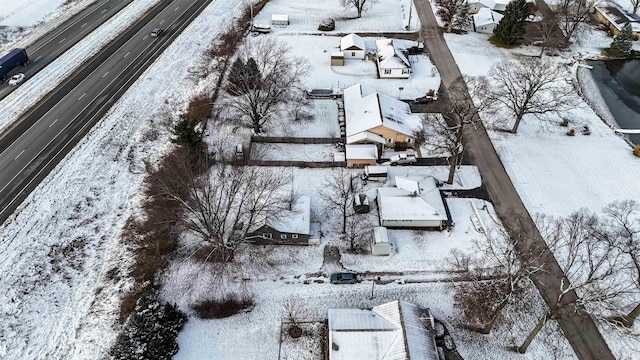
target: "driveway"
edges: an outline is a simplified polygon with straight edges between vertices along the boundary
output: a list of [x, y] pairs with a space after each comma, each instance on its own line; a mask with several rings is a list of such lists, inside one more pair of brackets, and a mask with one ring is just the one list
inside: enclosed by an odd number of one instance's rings
[[[515, 214], [525, 219], [529, 228], [534, 229], [528, 238], [532, 241], [546, 247], [546, 244], [539, 233], [503, 166], [492, 144], [482, 123], [478, 122], [477, 131], [469, 126], [465, 127], [466, 153], [472, 163], [477, 166], [497, 213], [504, 220]], [[584, 314], [574, 313], [558, 320], [560, 326], [579, 359], [610, 360], [615, 359], [592, 319]], [[424, 0], [415, 1], [417, 11], [423, 25], [422, 30], [424, 41], [439, 72], [446, 89], [462, 75], [438, 27], [429, 1]], [[539, 264], [546, 270], [537, 273], [533, 280], [547, 304], [552, 307], [559, 295], [560, 281], [565, 275], [553, 256], [547, 251], [547, 256], [541, 257]], [[576, 299], [576, 294], [572, 292], [564, 296], [566, 300]], [[512, 224], [505, 223], [507, 230], [513, 232]]]

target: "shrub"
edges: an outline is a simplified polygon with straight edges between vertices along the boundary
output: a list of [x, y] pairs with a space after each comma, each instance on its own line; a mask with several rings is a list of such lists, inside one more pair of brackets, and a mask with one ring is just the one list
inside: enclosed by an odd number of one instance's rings
[[228, 317], [237, 314], [243, 310], [251, 307], [255, 304], [253, 299], [247, 296], [240, 296], [236, 294], [229, 294], [222, 299], [216, 300], [204, 300], [192, 306], [192, 309], [196, 312], [197, 316], [203, 319], [222, 318]]
[[129, 359], [144, 360], [169, 360], [178, 351], [177, 336], [187, 319], [186, 315], [177, 309], [175, 305], [159, 303], [155, 293], [141, 298], [137, 301], [135, 312], [130, 315], [124, 327], [118, 336], [115, 343], [108, 353], [112, 359], [121, 360]]
[[633, 152], [634, 155], [640, 157], [640, 145], [636, 145]]
[[570, 136], [575, 136], [575, 129], [569, 129], [571, 130], [567, 131], [567, 135]]

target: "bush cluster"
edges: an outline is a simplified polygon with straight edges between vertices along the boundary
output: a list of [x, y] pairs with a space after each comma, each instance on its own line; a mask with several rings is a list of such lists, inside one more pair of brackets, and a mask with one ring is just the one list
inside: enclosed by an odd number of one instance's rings
[[251, 307], [255, 304], [252, 298], [245, 296], [241, 296], [234, 294], [230, 294], [222, 299], [216, 300], [204, 300], [192, 306], [192, 309], [196, 312], [197, 316], [203, 319], [222, 318], [228, 317], [236, 314], [243, 310]]
[[178, 352], [177, 336], [187, 319], [186, 315], [177, 309], [175, 305], [164, 303], [159, 303], [155, 295], [149, 295], [139, 299], [136, 305], [135, 312], [130, 315], [123, 329], [119, 334], [114, 345], [109, 353], [113, 360], [170, 360], [174, 354]]

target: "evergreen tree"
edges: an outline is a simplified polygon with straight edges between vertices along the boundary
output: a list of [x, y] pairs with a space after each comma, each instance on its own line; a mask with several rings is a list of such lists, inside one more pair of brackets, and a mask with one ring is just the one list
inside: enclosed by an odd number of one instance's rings
[[109, 353], [114, 360], [170, 360], [178, 350], [177, 337], [178, 333], [186, 321], [186, 315], [179, 311], [175, 305], [167, 304], [161, 305], [153, 294], [139, 299], [135, 312], [131, 314], [124, 328], [117, 338]]
[[520, 40], [521, 40], [525, 32], [524, 26], [527, 14], [527, 5], [525, 0], [514, 0], [508, 4], [503, 17], [494, 30], [494, 34], [502, 44], [511, 45], [515, 44]]
[[632, 42], [634, 39], [633, 33], [631, 25], [628, 22], [619, 33], [615, 36], [613, 41], [610, 46], [611, 51], [615, 54], [621, 56], [627, 56], [631, 55], [632, 51]]
[[249, 87], [255, 89], [259, 87], [261, 80], [261, 76], [260, 71], [256, 62], [252, 56], [247, 61], [245, 68], [247, 81], [249, 85]]
[[198, 127], [198, 123], [195, 119], [183, 114], [180, 121], [174, 126], [174, 133], [175, 137], [172, 142], [185, 147], [193, 154], [199, 154], [202, 150], [202, 134]]
[[246, 71], [246, 66], [242, 59], [239, 56], [232, 64], [229, 74], [229, 81], [230, 85], [228, 88], [228, 92], [233, 95], [239, 95], [238, 90], [242, 88], [241, 84], [243, 83], [244, 78]]

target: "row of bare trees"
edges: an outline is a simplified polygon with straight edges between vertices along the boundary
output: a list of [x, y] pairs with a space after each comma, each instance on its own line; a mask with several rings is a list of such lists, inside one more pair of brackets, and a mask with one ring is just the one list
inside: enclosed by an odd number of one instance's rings
[[[621, 328], [632, 326], [640, 313], [640, 203], [629, 200], [612, 203], [605, 208], [601, 217], [584, 209], [565, 217], [538, 216], [535, 221], [549, 247], [535, 247], [526, 237], [531, 233], [522, 220], [514, 228], [521, 229], [516, 234], [503, 232], [488, 234], [486, 242], [475, 242], [474, 256], [453, 251], [450, 263], [453, 270], [467, 275], [468, 282], [453, 284], [455, 307], [461, 310], [470, 326], [482, 333], [488, 334], [499, 319], [507, 323], [522, 314], [530, 311], [532, 282], [536, 275], [544, 270], [544, 262], [540, 263], [539, 259], [551, 258], [549, 251], [556, 256], [565, 276], [560, 282], [557, 300], [539, 316], [537, 323], [517, 350], [523, 354], [546, 323], [578, 312]], [[578, 297], [568, 295], [574, 292]], [[506, 219], [513, 222], [519, 219]]]

